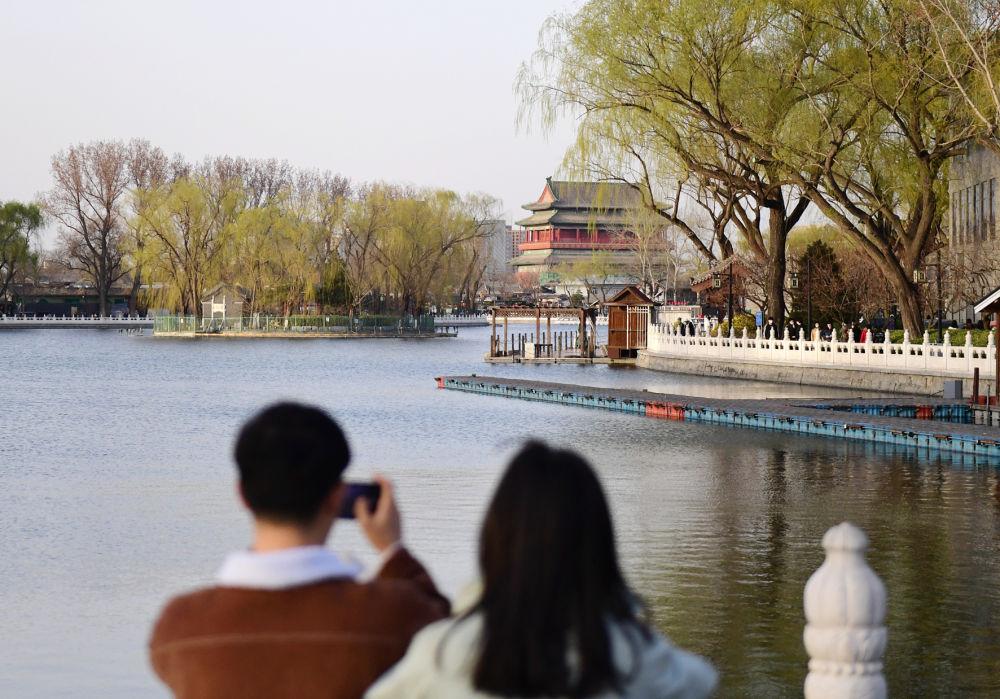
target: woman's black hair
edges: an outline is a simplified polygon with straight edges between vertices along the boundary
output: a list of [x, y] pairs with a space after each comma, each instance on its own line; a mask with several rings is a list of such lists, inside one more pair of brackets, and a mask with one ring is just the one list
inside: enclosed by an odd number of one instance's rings
[[[483, 584], [482, 598], [468, 614], [481, 613], [484, 626], [472, 683], [477, 690], [501, 696], [537, 697], [548, 696], [586, 697], [607, 690], [620, 690], [623, 677], [615, 664], [608, 629], [609, 621], [633, 627], [640, 634], [628, 633], [627, 638], [649, 637], [645, 625], [636, 617], [639, 603], [627, 587], [619, 567], [610, 512], [601, 485], [589, 464], [573, 451], [553, 449], [539, 442], [530, 442], [513, 458], [493, 497], [482, 527], [479, 558]], [[568, 661], [570, 648], [578, 660], [571, 669]]]

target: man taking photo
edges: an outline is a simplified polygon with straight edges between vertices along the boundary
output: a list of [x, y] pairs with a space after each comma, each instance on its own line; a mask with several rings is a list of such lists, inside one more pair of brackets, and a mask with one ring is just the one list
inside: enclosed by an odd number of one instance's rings
[[368, 686], [403, 655], [412, 636], [424, 626], [447, 615], [450, 606], [435, 587], [426, 570], [401, 546], [401, 524], [390, 481], [378, 479], [381, 490], [374, 512], [363, 498], [354, 503], [354, 515], [367, 539], [380, 556], [378, 572], [370, 582], [359, 581], [360, 566], [340, 557], [325, 546], [346, 489], [341, 478], [351, 456], [341, 428], [323, 410], [284, 402], [265, 409], [242, 428], [235, 447], [241, 498], [254, 519], [253, 547], [229, 555], [218, 573], [215, 586], [175, 598], [167, 605], [156, 624], [150, 643], [151, 662], [158, 676], [182, 699], [209, 697], [360, 697]]

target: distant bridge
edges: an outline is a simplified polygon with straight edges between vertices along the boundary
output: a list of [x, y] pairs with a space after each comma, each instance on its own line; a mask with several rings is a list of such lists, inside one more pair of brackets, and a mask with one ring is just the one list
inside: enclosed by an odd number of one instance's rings
[[490, 325], [489, 315], [465, 314], [448, 314], [446, 315], [435, 315], [434, 320], [435, 326], [440, 327], [458, 328], [461, 327], [486, 327]]
[[153, 327], [153, 318], [137, 316], [114, 316], [110, 317], [94, 316], [14, 316], [0, 315], [0, 330], [15, 329], [144, 329]]
[[[458, 328], [465, 327], [487, 327], [491, 324], [489, 312], [484, 314], [440, 315], [435, 316], [435, 326], [440, 327]], [[524, 308], [524, 316], [512, 316], [507, 319], [509, 323], [526, 323], [533, 324], [537, 321], [533, 308]], [[552, 318], [552, 324], [574, 324], [578, 322], [574, 319], [558, 318]], [[607, 315], [598, 315], [596, 319], [597, 325], [607, 325]]]

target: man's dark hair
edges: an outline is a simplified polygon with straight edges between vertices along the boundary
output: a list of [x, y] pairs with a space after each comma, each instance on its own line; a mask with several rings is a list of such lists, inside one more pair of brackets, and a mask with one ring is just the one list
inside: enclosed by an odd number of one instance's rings
[[350, 459], [350, 452], [345, 436], [336, 422], [325, 412], [317, 408], [293, 403], [279, 403], [264, 409], [243, 426], [236, 441], [234, 453], [238, 467], [243, 496], [254, 515], [263, 519], [308, 525], [315, 518], [323, 501], [338, 483]]

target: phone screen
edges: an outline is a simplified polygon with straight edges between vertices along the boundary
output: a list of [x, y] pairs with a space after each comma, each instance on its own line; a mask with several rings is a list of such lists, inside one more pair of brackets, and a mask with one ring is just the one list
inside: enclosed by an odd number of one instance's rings
[[345, 490], [338, 515], [338, 518], [345, 519], [354, 519], [354, 503], [359, 497], [367, 499], [369, 504], [369, 511], [374, 512], [379, 498], [381, 489], [379, 484], [375, 483], [368, 483], [348, 482], [344, 484]]

